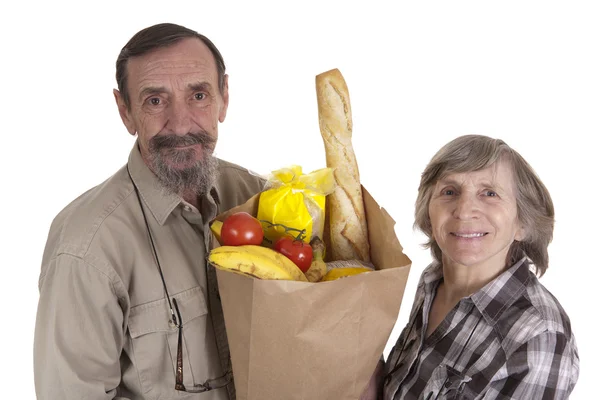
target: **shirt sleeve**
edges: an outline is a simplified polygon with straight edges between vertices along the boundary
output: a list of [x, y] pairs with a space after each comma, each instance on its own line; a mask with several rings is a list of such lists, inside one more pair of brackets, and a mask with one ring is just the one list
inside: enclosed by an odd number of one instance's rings
[[119, 361], [124, 339], [123, 326], [124, 316], [110, 279], [106, 274], [80, 258], [69, 255], [61, 255], [52, 259], [40, 281], [40, 295], [37, 314], [34, 343], [34, 370], [36, 391], [38, 400], [115, 399], [128, 400], [122, 397], [116, 397], [116, 389], [121, 379], [120, 365]]
[[508, 359], [506, 365], [506, 375], [501, 379], [492, 382], [483, 399], [568, 399], [577, 381], [579, 373], [579, 359], [577, 349], [573, 338], [568, 338], [564, 333], [550, 332], [546, 331], [530, 340], [515, 351]]

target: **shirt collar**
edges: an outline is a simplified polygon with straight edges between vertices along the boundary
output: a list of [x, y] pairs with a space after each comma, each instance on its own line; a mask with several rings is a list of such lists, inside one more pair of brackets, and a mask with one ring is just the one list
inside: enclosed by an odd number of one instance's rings
[[502, 315], [504, 311], [513, 305], [521, 296], [526, 290], [532, 274], [529, 268], [530, 264], [525, 256], [512, 266], [471, 296], [471, 298], [477, 308], [490, 324], [496, 323]]
[[431, 302], [436, 292], [438, 286], [443, 277], [443, 273], [441, 264], [435, 261], [427, 267], [423, 272], [417, 288], [417, 294], [415, 298], [415, 303], [425, 303], [427, 299], [430, 303]]
[[[528, 259], [524, 257], [489, 283], [467, 298], [471, 300], [487, 321], [491, 324], [495, 324], [502, 315], [502, 313], [516, 301], [526, 289], [531, 276]], [[423, 273], [422, 283], [423, 287], [418, 289], [426, 296], [434, 296], [437, 287], [439, 283], [443, 278], [443, 272], [441, 263], [433, 262]]]
[[443, 278], [443, 273], [442, 264], [435, 261], [425, 269], [423, 273], [423, 281], [424, 285], [428, 286], [436, 283]]
[[[169, 192], [161, 185], [156, 176], [149, 168], [144, 161], [139, 150], [138, 140], [137, 139], [130, 153], [128, 161], [128, 167], [133, 181], [139, 192], [141, 198], [159, 224], [163, 225], [168, 217], [178, 205], [182, 203], [183, 199], [176, 194]], [[214, 185], [209, 192], [217, 208], [220, 203], [219, 189]]]

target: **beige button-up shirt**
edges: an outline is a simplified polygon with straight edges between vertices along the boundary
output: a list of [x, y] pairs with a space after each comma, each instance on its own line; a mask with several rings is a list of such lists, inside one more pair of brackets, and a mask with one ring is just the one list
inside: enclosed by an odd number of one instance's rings
[[174, 390], [178, 331], [170, 321], [169, 307], [133, 182], [138, 188], [170, 297], [177, 300], [183, 321], [183, 362], [184, 384], [188, 388], [212, 378], [221, 377], [230, 366], [227, 341], [213, 267], [206, 265], [205, 258], [212, 238], [207, 223], [219, 213], [244, 202], [264, 188], [264, 181], [238, 166], [220, 160], [218, 184], [202, 199], [200, 210], [187, 204], [178, 196], [166, 193], [143, 161], [136, 143], [131, 152], [128, 163], [131, 179], [125, 166], [105, 182], [81, 195], [56, 216], [51, 227], [43, 258], [39, 285], [40, 295], [35, 332], [34, 363], [36, 392], [39, 400], [126, 399], [183, 399], [222, 400], [235, 398], [234, 385], [200, 394], [190, 394]]

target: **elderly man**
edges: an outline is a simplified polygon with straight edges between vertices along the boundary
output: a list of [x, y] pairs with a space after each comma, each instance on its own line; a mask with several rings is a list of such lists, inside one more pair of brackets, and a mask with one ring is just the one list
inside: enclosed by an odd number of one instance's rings
[[204, 262], [212, 240], [207, 223], [219, 213], [244, 202], [263, 188], [264, 181], [238, 166], [215, 158], [212, 154], [218, 137], [218, 124], [225, 120], [228, 103], [228, 78], [221, 53], [208, 38], [184, 27], [172, 24], [160, 24], [145, 29], [134, 35], [121, 51], [116, 64], [118, 89], [114, 93], [120, 116], [128, 132], [138, 136], [126, 165], [104, 182], [81, 195], [60, 212], [52, 224], [43, 258], [39, 286], [40, 294], [35, 335], [35, 382], [38, 399], [170, 399], [182, 396], [189, 399], [235, 399], [227, 341], [214, 269]]

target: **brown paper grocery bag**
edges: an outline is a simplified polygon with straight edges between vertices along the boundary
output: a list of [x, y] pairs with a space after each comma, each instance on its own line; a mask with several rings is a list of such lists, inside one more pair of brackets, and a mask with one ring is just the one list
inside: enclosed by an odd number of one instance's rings
[[[314, 283], [255, 279], [217, 269], [218, 282], [231, 354], [233, 373], [238, 400], [357, 400], [368, 382], [382, 353], [397, 319], [410, 268], [411, 261], [403, 252], [394, 230], [395, 221], [384, 211], [363, 187], [363, 195], [368, 223], [371, 259], [378, 270], [333, 281]], [[218, 217], [221, 221], [233, 212], [246, 211], [256, 216], [258, 194], [244, 204]]]

